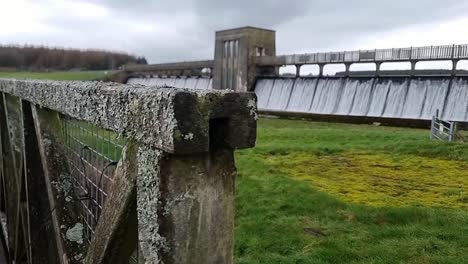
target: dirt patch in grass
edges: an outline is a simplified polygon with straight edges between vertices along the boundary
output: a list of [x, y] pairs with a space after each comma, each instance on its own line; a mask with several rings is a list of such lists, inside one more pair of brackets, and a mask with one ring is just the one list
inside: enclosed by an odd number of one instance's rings
[[327, 235], [320, 228], [312, 227], [308, 227], [303, 229], [305, 234], [306, 234], [317, 237], [326, 237]]
[[354, 153], [349, 152], [338, 155], [320, 155], [305, 153], [295, 153], [287, 155], [275, 155], [267, 158], [269, 164], [282, 171], [294, 178], [309, 182], [313, 187], [349, 202], [379, 207], [429, 206], [434, 207], [468, 208], [468, 172], [465, 161], [458, 161], [408, 155], [395, 155], [384, 153]]

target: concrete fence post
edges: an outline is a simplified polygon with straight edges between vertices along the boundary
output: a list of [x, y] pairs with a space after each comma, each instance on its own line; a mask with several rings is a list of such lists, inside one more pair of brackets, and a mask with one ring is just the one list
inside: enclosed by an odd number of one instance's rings
[[[47, 248], [53, 251], [50, 263], [126, 263], [134, 249], [139, 248], [140, 258], [147, 263], [233, 263], [234, 195], [236, 171], [234, 157], [235, 149], [252, 147], [255, 143], [257, 111], [255, 94], [224, 91], [188, 91], [183, 89], [147, 87], [98, 82], [69, 82], [0, 80], [0, 103], [2, 160], [25, 161], [30, 165], [43, 170], [33, 176], [42, 178], [42, 196], [48, 200], [43, 207], [51, 222], [50, 232], [54, 233]], [[115, 171], [107, 198], [89, 243], [83, 241], [83, 231], [79, 227], [80, 197], [73, 193], [73, 175], [67, 164], [68, 152], [64, 151], [61, 138], [64, 132], [62, 125], [63, 118], [99, 128], [110, 130], [126, 138], [126, 145]], [[17, 162], [0, 166], [11, 183], [7, 199], [8, 222], [18, 223], [17, 212], [20, 203], [16, 180], [29, 177]], [[30, 256], [42, 246], [28, 242], [27, 237], [33, 234], [25, 230], [17, 234], [17, 224], [8, 228], [12, 243]], [[25, 122], [28, 133], [35, 133], [37, 137], [25, 137], [21, 129], [6, 131], [2, 129], [16, 123], [22, 126], [23, 119], [5, 116], [16, 111], [25, 111]], [[29, 147], [23, 153], [5, 152], [6, 147], [13, 150], [15, 145], [21, 145], [24, 139]], [[32, 222], [37, 221], [41, 223], [40, 214], [24, 215]], [[11, 252], [15, 261], [20, 260], [15, 248]], [[27, 181], [21, 181], [28, 189]]]

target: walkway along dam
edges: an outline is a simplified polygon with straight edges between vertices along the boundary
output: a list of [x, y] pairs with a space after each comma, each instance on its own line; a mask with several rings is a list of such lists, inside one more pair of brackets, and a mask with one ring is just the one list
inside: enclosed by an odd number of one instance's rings
[[[155, 86], [165, 85], [195, 89], [231, 89], [239, 91], [255, 91], [258, 97], [258, 107], [260, 112], [279, 115], [294, 116], [306, 116], [319, 119], [339, 120], [357, 122], [389, 122], [395, 124], [419, 124], [426, 125], [438, 109], [443, 119], [468, 123], [468, 72], [456, 69], [460, 61], [468, 59], [468, 45], [454, 45], [384, 49], [318, 53], [276, 56], [275, 32], [270, 30], [248, 27], [236, 29], [220, 31], [216, 33], [215, 56], [214, 61], [201, 61], [128, 67], [125, 73], [120, 75], [120, 80], [128, 83]], [[425, 61], [451, 61], [453, 69], [446, 71], [424, 71], [416, 70], [417, 63]], [[407, 62], [411, 65], [411, 69], [404, 71], [381, 71], [382, 63]], [[323, 68], [329, 64], [344, 64], [345, 70], [336, 76], [323, 76]], [[350, 71], [352, 64], [374, 63], [376, 70], [365, 74]], [[300, 69], [305, 65], [318, 65], [319, 71], [317, 76], [300, 77]], [[296, 76], [283, 77], [279, 75], [278, 67], [292, 65], [296, 67]]]

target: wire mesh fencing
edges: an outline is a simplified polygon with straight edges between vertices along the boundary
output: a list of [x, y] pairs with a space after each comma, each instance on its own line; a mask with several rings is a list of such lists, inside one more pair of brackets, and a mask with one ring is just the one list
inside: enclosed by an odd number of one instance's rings
[[136, 249], [132, 255], [129, 260], [129, 264], [138, 264], [139, 262], [139, 251], [137, 248], [137, 251]]
[[430, 134], [431, 139], [436, 139], [441, 141], [445, 141], [452, 142], [457, 141], [457, 133], [459, 125], [459, 122], [450, 121], [448, 120], [444, 120], [440, 118], [440, 113], [439, 109], [437, 109], [435, 114], [432, 118], [431, 123], [431, 136]]
[[70, 171], [70, 175], [77, 190], [77, 196], [79, 200], [80, 211], [80, 215], [84, 230], [84, 240], [89, 244], [92, 239], [101, 213], [110, 190], [113, 179], [113, 175], [117, 164], [121, 157], [122, 151], [125, 141], [113, 132], [99, 128], [93, 125], [63, 116], [61, 118], [65, 146], [64, 147]]

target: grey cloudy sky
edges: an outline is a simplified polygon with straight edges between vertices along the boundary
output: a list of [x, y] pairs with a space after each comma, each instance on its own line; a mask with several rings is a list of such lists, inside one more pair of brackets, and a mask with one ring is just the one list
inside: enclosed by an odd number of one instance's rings
[[211, 0], [143, 0], [137, 1], [120, 0], [0, 0], [0, 43], [41, 44], [64, 47], [111, 49], [145, 56], [151, 63], [199, 59], [208, 59], [213, 57], [214, 30], [250, 25], [277, 30], [277, 44], [278, 54], [334, 50], [345, 50], [389, 47], [468, 43], [468, 1], [454, 0], [298, 0], [239, 0], [233, 1]]

